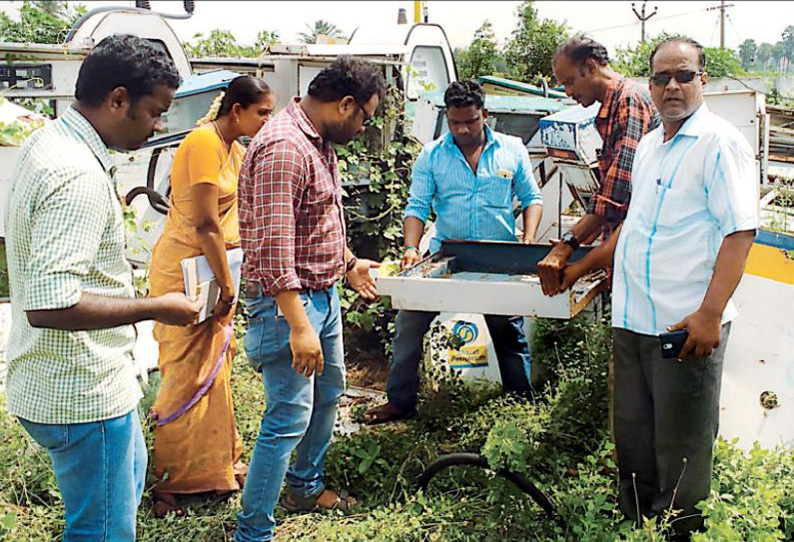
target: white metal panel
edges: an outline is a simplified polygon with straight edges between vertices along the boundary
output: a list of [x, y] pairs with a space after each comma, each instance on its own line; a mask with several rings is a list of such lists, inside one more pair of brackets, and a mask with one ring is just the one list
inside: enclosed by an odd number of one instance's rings
[[605, 278], [581, 279], [572, 289], [553, 297], [548, 297], [543, 294], [537, 275], [512, 275], [489, 273], [460, 272], [436, 277], [399, 275], [394, 277], [380, 277], [376, 280], [379, 294], [391, 296], [393, 308], [410, 310], [456, 312], [501, 315], [517, 315], [549, 318], [570, 319], [603, 287]]
[[12, 175], [18, 158], [20, 153], [20, 147], [0, 147], [0, 237], [4, 237], [5, 233], [5, 206], [7, 201], [11, 175]]
[[760, 138], [756, 95], [755, 91], [746, 90], [704, 94], [704, 100], [710, 111], [723, 118], [738, 128], [750, 144], [755, 155], [758, 156]]
[[418, 139], [418, 141], [424, 145], [432, 141], [434, 138], [435, 129], [438, 121], [439, 111], [427, 98], [420, 98], [416, 103], [416, 107], [414, 117], [412, 121], [412, 136]]
[[[733, 321], [724, 361], [720, 415], [720, 434], [727, 439], [739, 438], [739, 447], [750, 449], [757, 440], [762, 447], [770, 448], [779, 444], [794, 445], [794, 348], [794, 317], [791, 312], [794, 305], [794, 285], [786, 284], [761, 277], [745, 274], [733, 297], [740, 315]], [[779, 407], [769, 410], [763, 408], [760, 398], [765, 390], [776, 393]]]
[[407, 98], [412, 99], [418, 98], [422, 91], [431, 90], [438, 90], [443, 91], [449, 86], [451, 79], [448, 69], [448, 64], [443, 47], [436, 45], [417, 45], [413, 50], [410, 60], [410, 70], [408, 74]]
[[310, 83], [327, 65], [307, 65], [301, 64], [299, 68], [298, 82], [299, 81], [298, 95], [302, 96], [306, 95]]
[[595, 126], [595, 118], [600, 108], [600, 104], [596, 102], [586, 108], [579, 105], [567, 108], [547, 116], [540, 120], [541, 142], [546, 148], [574, 152], [580, 160], [590, 165], [597, 164], [597, 153], [602, 145], [601, 138]]
[[321, 56], [334, 57], [342, 55], [361, 56], [366, 56], [370, 55], [379, 56], [403, 56], [409, 52], [409, 48], [402, 44], [390, 44], [383, 42], [372, 44], [302, 44], [298, 45], [282, 44], [273, 45], [270, 49], [270, 54], [284, 54], [308, 56]]
[[164, 19], [155, 13], [143, 13], [139, 11], [132, 11], [120, 10], [98, 14], [83, 23], [73, 37], [73, 43], [81, 45], [95, 45], [107, 36], [118, 34], [132, 34], [145, 39], [162, 41], [172, 58], [181, 77], [186, 78], [192, 74], [192, 70], [183, 46], [172, 29]]
[[[443, 30], [439, 26], [427, 24], [418, 24], [413, 26], [407, 37], [407, 46], [411, 52], [409, 61], [413, 71], [424, 68], [417, 63], [424, 62], [428, 72], [424, 82], [433, 83], [437, 90], [445, 90], [450, 83], [457, 80], [453, 55]], [[410, 73], [405, 73], [407, 84], [407, 98], [416, 99], [421, 89]]]

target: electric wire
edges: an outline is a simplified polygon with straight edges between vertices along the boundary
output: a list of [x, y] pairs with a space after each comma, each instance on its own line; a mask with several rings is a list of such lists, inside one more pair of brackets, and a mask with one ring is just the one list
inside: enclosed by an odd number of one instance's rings
[[[700, 9], [696, 10], [660, 17], [653, 18], [653, 22], [689, 15], [700, 12], [705, 11], [705, 9]], [[585, 31], [585, 33], [591, 33], [622, 28], [638, 24], [638, 21], [633, 21], [635, 22], [618, 25], [590, 30]]]

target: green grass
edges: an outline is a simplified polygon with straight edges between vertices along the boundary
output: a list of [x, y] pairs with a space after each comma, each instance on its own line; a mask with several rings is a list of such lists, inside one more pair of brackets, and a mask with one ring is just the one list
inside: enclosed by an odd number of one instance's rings
[[[616, 470], [612, 460], [613, 448], [606, 437], [606, 358], [610, 352], [606, 327], [576, 323], [541, 325], [533, 348], [536, 362], [548, 375], [548, 387], [537, 405], [503, 395], [491, 386], [466, 388], [448, 374], [429, 371], [424, 381], [433, 382], [433, 391], [424, 390], [417, 420], [365, 430], [333, 441], [326, 463], [328, 485], [347, 489], [361, 501], [354, 513], [346, 516], [338, 512], [292, 516], [277, 512], [279, 542], [485, 542], [497, 541], [558, 542], [633, 542], [662, 540], [659, 527], [651, 524], [637, 531], [616, 510]], [[710, 515], [710, 530], [692, 542], [772, 541], [792, 538], [794, 509], [794, 455], [790, 452], [765, 452], [757, 450], [746, 456], [730, 443], [718, 443], [713, 494], [704, 504]], [[61, 541], [63, 505], [46, 454], [32, 442], [0, 403], [0, 540], [12, 542]], [[151, 476], [138, 516], [139, 540], [146, 542], [224, 542], [231, 539], [240, 505], [239, 494], [221, 502], [199, 497], [187, 501], [187, 517], [158, 520], [150, 515]], [[425, 495], [416, 489], [416, 476], [438, 455], [456, 451], [481, 451], [495, 467], [507, 465], [532, 477], [557, 503], [561, 521], [546, 519], [537, 506], [510, 484], [479, 469], [458, 467], [436, 477]], [[249, 461], [264, 408], [261, 380], [240, 356], [234, 361], [233, 384], [238, 425]], [[144, 411], [152, 403], [154, 390], [150, 388], [141, 406]], [[144, 431], [151, 446], [151, 426], [148, 421]]]

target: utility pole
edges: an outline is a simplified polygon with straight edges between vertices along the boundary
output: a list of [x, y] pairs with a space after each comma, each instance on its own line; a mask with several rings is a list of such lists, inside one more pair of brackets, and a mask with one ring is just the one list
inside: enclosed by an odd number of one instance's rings
[[720, 48], [723, 49], [725, 48], [725, 14], [727, 9], [734, 6], [734, 4], [726, 4], [725, 0], [721, 0], [720, 5], [707, 8], [707, 11], [720, 10]]
[[658, 7], [654, 7], [654, 11], [647, 16], [645, 11], [646, 7], [646, 1], [643, 1], [641, 9], [641, 14], [636, 10], [634, 1], [631, 5], [633, 11], [635, 15], [641, 22], [641, 43], [645, 43], [645, 22], [655, 15], [657, 12]]

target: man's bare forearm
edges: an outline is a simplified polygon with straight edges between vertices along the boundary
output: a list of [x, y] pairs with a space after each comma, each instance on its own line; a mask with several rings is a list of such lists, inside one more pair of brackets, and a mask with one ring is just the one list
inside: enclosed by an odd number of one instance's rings
[[404, 246], [409, 246], [418, 247], [422, 235], [424, 230], [424, 223], [418, 218], [411, 216], [405, 218], [404, 223]]
[[606, 241], [592, 249], [586, 256], [569, 265], [576, 270], [575, 276], [580, 277], [592, 271], [609, 267], [612, 263], [614, 258], [614, 253], [622, 226], [621, 224]]
[[543, 206], [539, 204], [534, 204], [526, 207], [522, 213], [522, 218], [524, 226], [524, 231], [523, 236], [524, 240], [531, 240], [533, 241], [537, 239], [537, 231], [541, 218], [542, 218]]
[[26, 311], [27, 317], [31, 326], [39, 328], [49, 328], [65, 330], [91, 330], [108, 328], [135, 323], [144, 320], [157, 319], [159, 312], [162, 308], [159, 298], [115, 298], [91, 294], [83, 293], [78, 303], [70, 307], [62, 309]]
[[275, 299], [277, 304], [287, 321], [292, 331], [302, 331], [311, 329], [311, 324], [299, 294], [299, 290], [287, 290], [276, 294]]
[[755, 230], [747, 230], [733, 233], [725, 237], [719, 250], [713, 274], [707, 291], [699, 310], [708, 314], [721, 316], [727, 304], [739, 283], [744, 272], [749, 252], [755, 236]]
[[602, 226], [605, 222], [604, 218], [600, 215], [592, 213], [588, 213], [579, 219], [572, 228], [572, 232], [580, 244], [590, 244], [597, 238], [601, 231]]

